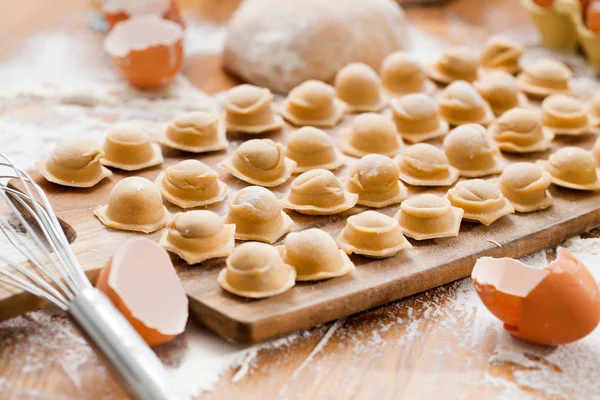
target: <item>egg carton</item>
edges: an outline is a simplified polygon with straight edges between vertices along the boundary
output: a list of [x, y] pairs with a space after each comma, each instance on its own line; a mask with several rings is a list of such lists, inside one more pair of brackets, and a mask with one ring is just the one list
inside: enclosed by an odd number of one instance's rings
[[552, 7], [540, 7], [531, 0], [521, 0], [522, 5], [529, 13], [541, 37], [543, 45], [549, 48], [562, 51], [574, 51], [580, 46], [590, 62], [595, 68], [600, 68], [600, 33], [595, 33], [589, 30], [585, 25], [583, 20], [581, 4], [579, 0], [556, 0]]

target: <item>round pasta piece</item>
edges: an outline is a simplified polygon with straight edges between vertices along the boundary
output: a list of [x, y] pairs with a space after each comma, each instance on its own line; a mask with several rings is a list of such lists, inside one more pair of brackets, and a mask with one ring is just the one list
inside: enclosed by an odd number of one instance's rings
[[587, 105], [587, 109], [589, 118], [591, 123], [595, 128], [600, 127], [600, 92], [591, 98]]
[[434, 81], [444, 84], [448, 84], [460, 80], [468, 82], [472, 82], [476, 80], [478, 76], [478, 60], [477, 53], [467, 46], [457, 46], [451, 47], [444, 51], [441, 57], [432, 65], [428, 65], [424, 68], [427, 74]]
[[489, 105], [496, 116], [500, 116], [505, 112], [515, 107], [528, 105], [528, 101], [526, 95], [520, 91], [516, 79], [508, 73], [501, 70], [495, 70], [483, 75], [479, 80], [474, 82], [474, 87]]
[[345, 162], [344, 156], [336, 149], [330, 136], [323, 131], [317, 128], [307, 126], [294, 131], [290, 134], [286, 148], [286, 157], [296, 162], [297, 164], [292, 173], [301, 173], [313, 169], [319, 168], [333, 170], [342, 166]]
[[479, 58], [479, 62], [482, 68], [492, 70], [498, 70], [506, 72], [510, 74], [517, 74], [520, 70], [519, 60], [523, 53], [523, 48], [520, 44], [505, 36], [499, 35], [495, 35], [488, 39], [483, 48]]
[[577, 147], [570, 146], [562, 148], [550, 155], [547, 161], [541, 160], [536, 161], [550, 174], [552, 182], [556, 185], [572, 189], [593, 191], [600, 190], [600, 181], [599, 174], [594, 157], [591, 153]]
[[551, 177], [542, 167], [534, 163], [528, 163], [522, 162], [509, 165], [503, 172], [498, 183], [498, 186], [504, 195], [513, 205], [516, 211], [521, 212], [530, 212], [542, 210], [550, 207], [553, 203], [553, 199], [549, 191], [547, 190], [551, 183]]
[[296, 281], [312, 281], [332, 278], [342, 276], [352, 272], [356, 268], [345, 252], [339, 249], [334, 240], [328, 233], [320, 229], [313, 228], [298, 232], [290, 233], [286, 238], [283, 246], [278, 247], [282, 258], [285, 263], [292, 266], [296, 271]]
[[513, 205], [506, 199], [501, 191], [494, 185], [482, 179], [474, 179], [459, 182], [447, 192], [447, 198], [453, 206], [458, 207], [464, 210], [463, 220], [477, 221], [484, 225], [488, 226], [503, 216], [514, 213]]
[[436, 87], [434, 83], [428, 79], [421, 65], [415, 59], [405, 52], [400, 51], [389, 54], [384, 60], [380, 68], [380, 73], [382, 85], [385, 91], [392, 96], [402, 96], [413, 93], [417, 93], [434, 94]]
[[522, 91], [530, 95], [537, 97], [545, 97], [557, 93], [568, 93], [571, 89], [571, 83], [572, 73], [566, 65], [558, 61], [550, 59], [541, 59], [524, 67], [523, 71], [518, 76], [518, 84]]
[[508, 111], [492, 123], [488, 130], [489, 136], [502, 151], [514, 153], [524, 153], [545, 151], [550, 147], [551, 143], [555, 136], [553, 132], [542, 125], [541, 116], [540, 111], [526, 108], [515, 108]]
[[205, 210], [195, 210], [177, 214], [167, 224], [167, 228], [161, 238], [159, 244], [167, 250], [177, 255], [189, 264], [195, 264], [210, 259], [229, 256], [235, 245], [234, 235], [236, 226], [232, 224], [224, 224], [222, 218], [213, 212]]
[[457, 181], [459, 177], [459, 171], [450, 165], [448, 159], [442, 150], [430, 144], [424, 143], [420, 143], [409, 147], [404, 154], [396, 157], [396, 161], [399, 167], [401, 180], [413, 186], [447, 186], [451, 185]]
[[49, 181], [64, 186], [80, 188], [86, 188], [93, 187], [105, 178], [112, 176], [112, 172], [101, 165], [100, 160], [103, 155], [102, 150], [98, 143], [87, 139], [74, 139], [59, 143], [48, 158], [37, 162], [36, 165], [43, 177]]
[[333, 127], [339, 123], [345, 113], [346, 107], [344, 103], [335, 97], [335, 90], [332, 86], [320, 81], [314, 80], [309, 80], [304, 82], [290, 91], [280, 110], [280, 114], [290, 123], [297, 126]]
[[217, 115], [206, 112], [190, 112], [178, 115], [164, 126], [160, 138], [160, 144], [166, 147], [178, 150], [194, 153], [201, 153], [222, 150], [227, 148], [228, 142], [225, 135], [226, 131], [225, 124], [221, 121]]
[[379, 111], [387, 105], [387, 99], [382, 90], [380, 79], [376, 72], [368, 65], [361, 63], [351, 63], [339, 70], [337, 74], [334, 82], [337, 98], [343, 101], [346, 105], [349, 112], [375, 112]]
[[453, 207], [446, 198], [430, 194], [422, 194], [404, 201], [394, 217], [399, 223], [404, 234], [417, 240], [424, 240], [438, 238], [458, 236], [460, 225], [464, 212], [461, 208]]
[[501, 172], [504, 166], [504, 163], [499, 150], [489, 139], [486, 135], [484, 126], [475, 124], [466, 124], [458, 127], [454, 129], [445, 137], [443, 142], [444, 150], [450, 164], [459, 170], [461, 176], [471, 178], [497, 174]]
[[219, 165], [228, 171], [237, 178], [250, 184], [268, 187], [274, 187], [282, 184], [288, 180], [292, 174], [296, 166], [296, 162], [286, 157], [284, 146], [269, 139], [252, 139], [242, 143], [233, 153], [230, 157], [222, 161]]
[[359, 196], [357, 204], [369, 207], [380, 208], [399, 203], [408, 198], [408, 193], [406, 188], [399, 179], [400, 171], [395, 161], [388, 157], [376, 154], [370, 154], [362, 158], [352, 167], [345, 187], [348, 192], [355, 193]]
[[348, 155], [359, 158], [369, 154], [379, 154], [391, 157], [402, 152], [404, 145], [402, 138], [398, 133], [394, 123], [389, 118], [379, 114], [371, 113], [365, 113], [354, 118], [351, 129], [342, 130], [340, 139], [342, 151]]
[[393, 256], [403, 249], [411, 248], [412, 246], [404, 236], [398, 221], [386, 215], [373, 211], [365, 211], [365, 212], [349, 217], [346, 225], [337, 238], [337, 242], [340, 248], [350, 254], [354, 253], [372, 258], [385, 258]]
[[99, 220], [107, 227], [122, 230], [150, 233], [158, 230], [164, 227], [171, 216], [163, 204], [160, 192], [156, 186], [149, 180], [141, 177], [129, 177], [123, 179], [116, 184], [111, 191], [108, 204], [97, 208], [94, 213]]
[[197, 160], [190, 159], [182, 161], [167, 168], [164, 172], [160, 173], [155, 182], [159, 188], [163, 197], [173, 204], [183, 208], [191, 208], [204, 206], [216, 203], [221, 201], [227, 196], [227, 185], [219, 179], [217, 172], [213, 170], [205, 164]]
[[438, 100], [439, 112], [442, 118], [452, 125], [456, 126], [470, 123], [474, 123], [486, 126], [493, 121], [494, 115], [489, 104], [483, 98], [475, 89], [472, 85], [464, 81], [455, 81], [443, 90]]
[[147, 134], [140, 130], [132, 126], [122, 126], [108, 133], [103, 145], [104, 156], [100, 161], [103, 165], [127, 171], [134, 171], [158, 165], [163, 162], [163, 157], [159, 144], [151, 143]]
[[290, 189], [281, 201], [283, 207], [293, 210], [302, 214], [311, 215], [330, 215], [340, 213], [354, 207], [358, 200], [358, 195], [344, 190], [340, 181], [331, 171], [322, 169], [314, 169], [306, 172], [298, 176], [292, 183]]
[[292, 266], [284, 263], [277, 249], [267, 244], [256, 242], [249, 242], [236, 247], [226, 260], [226, 267], [220, 271], [218, 278], [219, 285], [226, 291], [241, 297], [252, 298], [264, 298], [283, 293], [295, 285], [296, 272]]
[[397, 99], [392, 100], [390, 106], [397, 131], [404, 140], [410, 143], [417, 143], [441, 137], [447, 134], [449, 129], [449, 124], [440, 118], [436, 103], [430, 96], [420, 93], [406, 95]]
[[290, 231], [295, 222], [282, 210], [282, 205], [275, 195], [269, 190], [259, 186], [249, 186], [237, 192], [231, 200], [229, 204], [229, 210], [225, 218], [225, 222], [236, 225], [235, 238], [239, 240], [251, 240], [269, 243], [273, 243]]
[[592, 151], [592, 153], [596, 161], [597, 166], [600, 167], [600, 138], [598, 138], [595, 142]]
[[590, 133], [592, 129], [585, 105], [575, 98], [562, 94], [555, 94], [547, 97], [542, 103], [542, 124], [557, 135], [570, 135], [575, 136]]
[[230, 89], [227, 93], [223, 106], [225, 114], [225, 118], [226, 128], [228, 132], [236, 132], [250, 134], [260, 134], [278, 130], [283, 126], [283, 121], [280, 116], [276, 113], [273, 103], [273, 96], [269, 89], [261, 88], [247, 84], [243, 84]]

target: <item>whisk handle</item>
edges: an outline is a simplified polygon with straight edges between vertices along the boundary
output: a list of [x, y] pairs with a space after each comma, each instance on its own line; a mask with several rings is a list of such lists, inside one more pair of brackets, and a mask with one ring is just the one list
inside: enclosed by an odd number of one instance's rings
[[134, 398], [142, 400], [171, 400], [180, 399], [174, 389], [170, 388], [165, 370], [162, 364], [155, 354], [103, 293], [91, 287], [84, 290], [70, 302], [68, 312], [84, 334], [89, 338], [91, 343], [116, 371], [130, 393]]

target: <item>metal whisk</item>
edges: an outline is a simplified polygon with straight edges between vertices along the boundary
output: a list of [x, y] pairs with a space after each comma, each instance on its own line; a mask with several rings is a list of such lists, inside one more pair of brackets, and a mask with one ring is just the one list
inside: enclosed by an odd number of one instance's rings
[[[169, 386], [164, 368], [154, 353], [104, 294], [93, 287], [87, 278], [76, 258], [46, 196], [41, 189], [24, 170], [15, 166], [6, 155], [0, 153], [0, 195], [16, 219], [24, 228], [25, 232], [20, 232], [5, 218], [0, 218], [0, 229], [16, 250], [27, 259], [29, 266], [8, 258], [4, 252], [0, 253], [0, 262], [4, 262], [7, 266], [0, 265], [0, 282], [33, 294], [65, 310], [97, 351], [117, 372], [131, 395], [138, 399], [149, 400], [175, 399], [179, 398]], [[16, 190], [6, 185], [9, 178], [20, 181], [21, 189]]]

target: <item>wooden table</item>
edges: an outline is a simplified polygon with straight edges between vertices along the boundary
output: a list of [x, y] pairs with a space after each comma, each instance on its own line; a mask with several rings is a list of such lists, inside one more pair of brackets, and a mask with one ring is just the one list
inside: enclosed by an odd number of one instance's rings
[[[513, 373], [521, 368], [509, 363], [489, 364], [494, 333], [484, 334], [478, 343], [466, 346], [462, 338], [473, 333], [473, 313], [465, 313], [456, 297], [472, 295], [469, 281], [455, 283], [324, 326], [315, 328], [300, 336], [287, 346], [259, 351], [256, 364], [243, 380], [233, 384], [230, 379], [237, 371], [233, 370], [223, 376], [216, 390], [203, 394], [200, 399], [288, 398], [293, 399], [365, 399], [495, 398], [503, 389], [488, 382], [499, 377], [510, 381]], [[0, 398], [92, 399], [125, 397], [123, 392], [95, 361], [79, 367], [80, 388], [75, 387], [62, 367], [50, 361], [69, 350], [58, 337], [56, 345], [44, 347], [43, 354], [36, 355], [47, 360], [35, 373], [20, 374], [24, 359], [23, 346], [29, 346], [29, 335], [16, 327], [0, 329]], [[457, 0], [445, 7], [407, 10], [408, 17], [423, 30], [452, 42], [479, 43], [491, 33], [530, 25], [517, 0]], [[16, 2], [0, 2], [0, 57], [6, 59], [29, 35], [56, 27], [81, 27], [87, 23], [87, 2], [82, 0], [20, 0]], [[195, 85], [209, 93], [214, 93], [235, 85], [237, 81], [220, 70], [218, 55], [192, 57], [186, 60], [186, 74]], [[184, 5], [195, 18], [214, 23], [224, 23], [240, 0], [184, 0]], [[520, 388], [533, 395], [537, 394], [529, 388]]]

